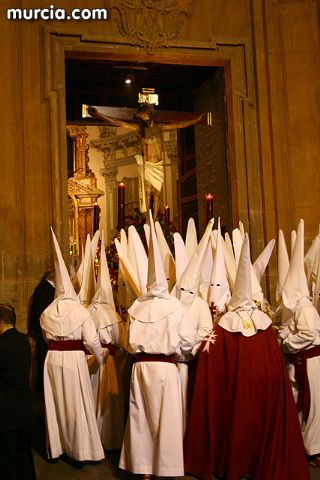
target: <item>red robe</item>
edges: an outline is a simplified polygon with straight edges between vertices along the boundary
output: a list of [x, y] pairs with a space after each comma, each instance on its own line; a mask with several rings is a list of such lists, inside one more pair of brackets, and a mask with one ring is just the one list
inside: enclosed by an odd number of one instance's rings
[[215, 344], [210, 344], [209, 352], [203, 351], [204, 341], [200, 350], [185, 439], [185, 472], [205, 480], [211, 480], [213, 475], [224, 480], [237, 480], [246, 474], [253, 480], [306, 480], [310, 478], [296, 409], [287, 372], [272, 326], [250, 337], [246, 337], [239, 333], [231, 333], [218, 326], [214, 329], [217, 336]]

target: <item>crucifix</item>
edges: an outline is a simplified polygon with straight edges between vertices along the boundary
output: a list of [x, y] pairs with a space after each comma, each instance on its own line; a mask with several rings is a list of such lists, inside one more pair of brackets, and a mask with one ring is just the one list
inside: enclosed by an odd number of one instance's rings
[[83, 105], [82, 114], [83, 117], [92, 117], [101, 120], [106, 124], [118, 127], [125, 127], [138, 133], [140, 139], [142, 150], [142, 154], [134, 155], [138, 166], [140, 212], [147, 212], [152, 204], [153, 215], [156, 220], [160, 205], [160, 194], [164, 179], [164, 159], [163, 132], [187, 127], [193, 125], [204, 123], [211, 125], [211, 113], [202, 113], [171, 111], [162, 111], [154, 109], [154, 105], [158, 105], [158, 95], [154, 93], [154, 89], [142, 89], [142, 93], [139, 93], [139, 101], [140, 105], [138, 109], [95, 106]]

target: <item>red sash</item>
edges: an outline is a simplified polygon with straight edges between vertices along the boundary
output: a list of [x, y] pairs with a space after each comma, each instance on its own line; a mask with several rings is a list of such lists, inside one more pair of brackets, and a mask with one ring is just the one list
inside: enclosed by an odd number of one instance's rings
[[81, 350], [85, 352], [86, 350], [84, 344], [82, 340], [60, 340], [58, 341], [49, 341], [48, 346], [48, 350], [63, 351], [72, 351]]
[[298, 387], [297, 411], [299, 412], [302, 411], [304, 421], [306, 422], [308, 418], [310, 409], [310, 390], [308, 377], [307, 373], [306, 360], [309, 358], [320, 356], [320, 346], [316, 346], [309, 349], [301, 351], [295, 354], [291, 353], [286, 354], [286, 357], [289, 363], [293, 364], [295, 368], [295, 377]]
[[101, 343], [102, 348], [107, 348], [109, 351], [109, 355], [115, 355], [117, 348], [116, 346], [110, 343], [106, 344], [107, 343]]
[[174, 354], [169, 355], [161, 354], [150, 354], [143, 352], [139, 353], [137, 353], [134, 358], [134, 363], [139, 362], [159, 362], [176, 363], [176, 359]]

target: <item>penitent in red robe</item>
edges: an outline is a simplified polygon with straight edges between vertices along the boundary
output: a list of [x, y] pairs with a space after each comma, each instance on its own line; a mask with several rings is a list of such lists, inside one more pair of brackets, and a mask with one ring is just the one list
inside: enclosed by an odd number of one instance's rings
[[246, 337], [239, 333], [230, 333], [218, 325], [215, 330], [216, 338], [215, 344], [210, 344], [209, 352], [203, 351], [204, 341], [200, 350], [185, 439], [185, 472], [205, 480], [211, 480], [213, 475], [224, 480], [237, 480], [246, 474], [253, 480], [308, 480], [309, 476], [306, 458], [296, 409], [286, 368], [284, 364], [275, 334], [271, 326], [250, 337]]

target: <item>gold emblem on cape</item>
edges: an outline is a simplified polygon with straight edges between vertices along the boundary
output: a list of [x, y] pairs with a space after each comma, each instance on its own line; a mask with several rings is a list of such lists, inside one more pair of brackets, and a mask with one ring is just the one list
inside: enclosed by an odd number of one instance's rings
[[251, 329], [253, 326], [252, 321], [250, 317], [246, 317], [242, 319], [244, 328], [247, 329]]

